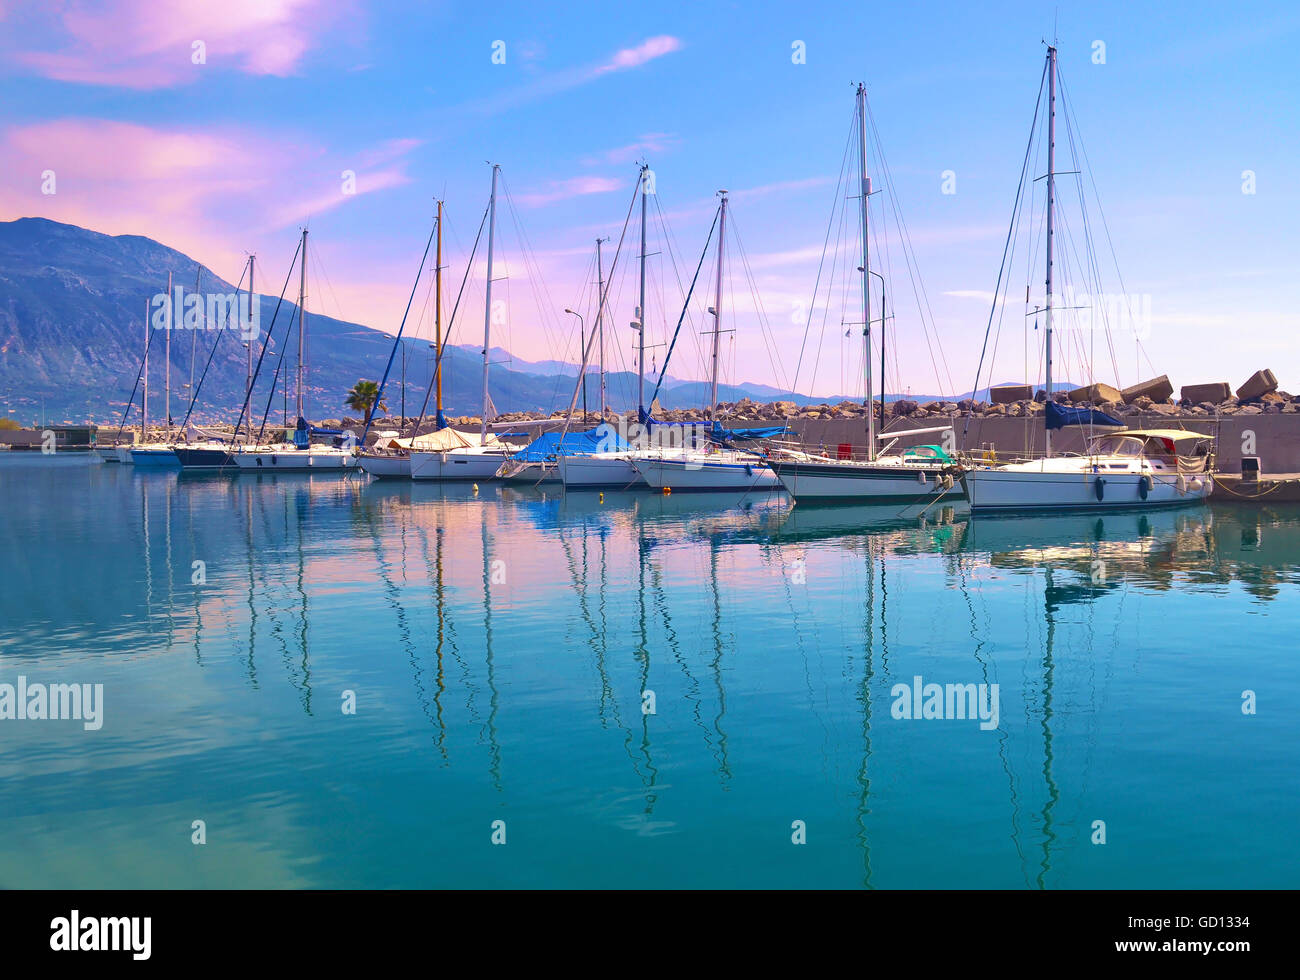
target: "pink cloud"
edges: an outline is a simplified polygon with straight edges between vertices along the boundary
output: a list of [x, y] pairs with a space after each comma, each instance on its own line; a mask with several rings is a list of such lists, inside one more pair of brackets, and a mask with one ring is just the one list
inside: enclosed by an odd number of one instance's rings
[[652, 153], [666, 153], [677, 147], [679, 140], [675, 134], [651, 133], [642, 136], [638, 141], [606, 151], [598, 156], [585, 158], [583, 163], [591, 165], [601, 162], [612, 164], [620, 164], [629, 163]]
[[[75, 0], [54, 16], [40, 12], [55, 40], [50, 49], [17, 54], [16, 60], [48, 78], [80, 83], [150, 89], [198, 81], [205, 69], [232, 68], [249, 74], [282, 76], [293, 73], [319, 33], [339, 14], [337, 0], [186, 0], [171, 0], [162, 10], [156, 0], [113, 0], [96, 4]], [[194, 42], [203, 42], [206, 64], [194, 64]]]
[[[0, 219], [36, 214], [109, 234], [143, 234], [188, 254], [219, 271], [239, 268], [244, 250], [258, 246], [261, 238], [374, 192], [409, 182], [401, 158], [419, 141], [393, 140], [349, 154], [336, 154], [286, 138], [242, 129], [191, 131], [93, 119], [63, 119], [0, 131], [0, 155], [7, 163], [0, 175]], [[341, 174], [345, 169], [355, 170], [355, 193], [346, 193]], [[42, 194], [43, 173], [54, 172], [55, 194]], [[366, 167], [360, 160], [380, 164]]]
[[611, 192], [628, 186], [628, 181], [611, 178], [593, 177], [576, 177], [565, 180], [551, 182], [548, 190], [518, 195], [518, 200], [521, 205], [527, 207], [540, 207], [559, 201], [587, 195]]
[[661, 35], [648, 39], [635, 47], [620, 50], [607, 62], [595, 70], [597, 74], [637, 67], [650, 61], [681, 49], [682, 43], [678, 38], [668, 35]]

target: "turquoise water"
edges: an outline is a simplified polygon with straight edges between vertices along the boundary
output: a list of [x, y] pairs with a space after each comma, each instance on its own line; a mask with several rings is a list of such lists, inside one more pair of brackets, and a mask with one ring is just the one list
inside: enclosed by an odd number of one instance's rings
[[[899, 518], [898, 508], [793, 508], [785, 498], [549, 494], [508, 488], [369, 483], [358, 477], [186, 475], [15, 453], [0, 457], [4, 578], [0, 599], [0, 683], [103, 683], [103, 728], [90, 732], [78, 721], [0, 720], [0, 887], [1294, 887], [1300, 878], [1296, 766], [1300, 713], [1295, 640], [1300, 622], [1300, 510], [1219, 505], [1167, 513], [971, 520], [959, 507]], [[894, 718], [894, 684], [998, 684], [998, 727], [982, 731], [979, 720]], [[1256, 692], [1257, 714], [1242, 713], [1245, 690]], [[1093, 844], [1094, 821], [1105, 821], [1106, 844]], [[494, 821], [504, 821], [505, 845], [492, 843]], [[191, 843], [201, 819], [207, 843]]]

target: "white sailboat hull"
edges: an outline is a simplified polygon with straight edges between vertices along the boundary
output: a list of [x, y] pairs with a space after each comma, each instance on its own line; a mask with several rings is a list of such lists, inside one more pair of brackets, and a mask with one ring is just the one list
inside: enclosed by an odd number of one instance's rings
[[606, 489], [621, 490], [647, 486], [628, 454], [596, 454], [592, 455], [560, 455], [557, 460], [560, 478], [567, 490], [601, 490]]
[[361, 455], [358, 464], [363, 470], [373, 477], [385, 479], [411, 479], [411, 459], [408, 454], [394, 455]]
[[552, 461], [539, 462], [534, 461], [518, 466], [513, 466], [503, 475], [498, 475], [504, 482], [524, 486], [554, 486], [562, 483], [556, 463]]
[[492, 479], [502, 464], [508, 457], [502, 452], [489, 453], [479, 452], [423, 452], [413, 451], [410, 455], [410, 477], [415, 480], [461, 481], [468, 480], [480, 481]]
[[756, 490], [771, 491], [783, 489], [782, 483], [770, 468], [757, 459], [745, 460], [737, 456], [726, 458], [726, 454], [714, 454], [714, 459], [705, 454], [675, 457], [633, 457], [633, 463], [651, 489], [669, 489], [676, 492], [743, 492]]
[[[1109, 510], [1174, 506], [1204, 502], [1212, 490], [1212, 477], [1205, 473], [1179, 473], [1171, 468], [1165, 472], [1138, 469], [1129, 463], [1124, 470], [1108, 468], [1122, 464], [1068, 458], [1058, 462], [1073, 464], [1068, 469], [1052, 465], [1056, 460], [997, 468], [970, 470], [964, 476], [972, 511], [981, 512], [1049, 510]], [[1098, 480], [1103, 481], [1099, 498], [1097, 487]], [[1147, 481], [1145, 496], [1142, 492], [1143, 480]]]
[[234, 460], [241, 472], [340, 472], [354, 468], [356, 464], [356, 455], [345, 450], [319, 449], [299, 450], [290, 448], [283, 450], [256, 450], [233, 453]]
[[943, 495], [946, 500], [960, 499], [963, 495], [960, 481], [948, 485], [942, 467], [908, 463], [887, 464], [846, 461], [789, 461], [771, 460], [771, 466], [785, 488], [796, 500], [885, 502], [890, 501], [925, 502]]

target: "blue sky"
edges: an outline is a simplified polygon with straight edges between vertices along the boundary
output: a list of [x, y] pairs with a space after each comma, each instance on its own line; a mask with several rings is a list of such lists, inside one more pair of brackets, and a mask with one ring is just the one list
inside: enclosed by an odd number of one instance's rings
[[[29, 4], [0, 1], [1, 219], [37, 214], [113, 233], [143, 233], [188, 252], [233, 282], [247, 250], [259, 253], [259, 290], [277, 292], [304, 221], [316, 246], [311, 309], [394, 331], [430, 227], [434, 196], [448, 202], [448, 288], [457, 283], [488, 192], [489, 160], [501, 163], [514, 211], [501, 204], [496, 296], [507, 304], [495, 337], [522, 358], [575, 357], [573, 307], [593, 317], [587, 266], [596, 235], [618, 237], [642, 157], [651, 164], [678, 267], [674, 273], [661, 225], [652, 222], [650, 336], [662, 344], [709, 228], [717, 188], [726, 188], [755, 289], [730, 252], [723, 380], [791, 384], [823, 394], [860, 391], [858, 345], [835, 297], [824, 333], [814, 316], [812, 351], [798, 358], [853, 111], [853, 81], [864, 80], [938, 337], [929, 336], [896, 242], [872, 266], [891, 274], [889, 390], [967, 390], [974, 378], [1044, 58], [1043, 39], [1058, 34], [1060, 69], [1089, 159], [1124, 284], [1112, 273], [1105, 235], [1094, 225], [1106, 289], [1149, 304], [1143, 357], [1123, 330], [1113, 336], [1116, 356], [1087, 361], [1079, 340], [1062, 339], [1057, 375], [1129, 384], [1163, 371], [1179, 383], [1242, 379], [1267, 365], [1294, 391], [1300, 378], [1288, 361], [1297, 324], [1298, 82], [1299, 11], [1284, 5], [934, 4], [911, 8], [842, 4], [475, 5], [232, 0], [229, 4]], [[1041, 377], [1034, 336], [1023, 329], [1025, 280], [1041, 293], [1041, 263], [1028, 274], [1023, 259], [1013, 273], [993, 380]], [[610, 365], [628, 369], [635, 289], [629, 248], [611, 298]], [[703, 318], [698, 313], [670, 373], [702, 377]], [[482, 328], [481, 268], [454, 339], [477, 344]], [[56, 171], [57, 193], [41, 194], [44, 171]], [[355, 171], [357, 194], [342, 193], [342, 171]], [[807, 63], [792, 63], [793, 42], [805, 42]], [[204, 40], [206, 63], [193, 64], [193, 41]], [[493, 63], [494, 41], [504, 41], [505, 64]], [[873, 222], [892, 205], [875, 200]]]

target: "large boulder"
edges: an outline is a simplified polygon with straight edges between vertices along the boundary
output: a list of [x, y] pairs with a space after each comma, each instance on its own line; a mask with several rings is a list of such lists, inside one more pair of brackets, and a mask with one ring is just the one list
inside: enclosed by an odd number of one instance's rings
[[1263, 395], [1276, 391], [1278, 384], [1276, 377], [1270, 369], [1262, 369], [1250, 377], [1236, 392], [1236, 396], [1240, 402], [1245, 402], [1260, 399]]

